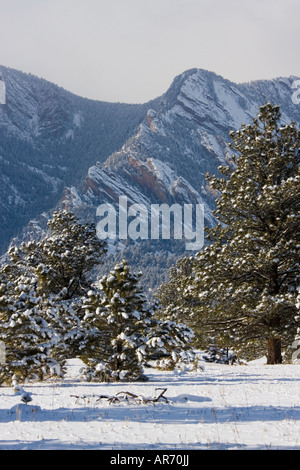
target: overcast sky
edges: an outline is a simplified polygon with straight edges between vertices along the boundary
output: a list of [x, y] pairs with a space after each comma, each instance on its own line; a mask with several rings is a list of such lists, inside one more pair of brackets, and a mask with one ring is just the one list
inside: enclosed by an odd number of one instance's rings
[[300, 77], [300, 0], [0, 0], [0, 64], [42, 77], [78, 95], [99, 100], [129, 102], [145, 102], [160, 95], [167, 90], [175, 76], [191, 68], [202, 68], [213, 71], [235, 82], [239, 82], [293, 75]]

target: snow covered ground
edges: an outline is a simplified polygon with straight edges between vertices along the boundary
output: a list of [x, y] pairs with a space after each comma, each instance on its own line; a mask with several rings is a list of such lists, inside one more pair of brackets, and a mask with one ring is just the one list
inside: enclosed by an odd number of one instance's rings
[[[160, 450], [224, 450], [228, 449], [247, 450], [300, 450], [300, 365], [289, 365], [267, 366], [259, 362], [241, 366], [206, 364], [203, 372], [160, 372], [150, 368], [145, 371], [150, 380], [143, 383], [104, 384], [84, 383], [79, 380], [79, 366], [77, 361], [71, 361], [68, 376], [63, 382], [27, 384], [23, 388], [31, 394], [32, 401], [25, 405], [10, 387], [0, 387], [0, 450]], [[111, 403], [105, 399], [97, 401], [99, 395], [115, 396], [119, 391], [126, 391], [145, 397], [154, 397], [160, 392], [155, 388], [166, 388], [165, 396], [168, 401], [162, 399], [156, 403], [119, 402]], [[89, 397], [78, 399], [72, 395]]]

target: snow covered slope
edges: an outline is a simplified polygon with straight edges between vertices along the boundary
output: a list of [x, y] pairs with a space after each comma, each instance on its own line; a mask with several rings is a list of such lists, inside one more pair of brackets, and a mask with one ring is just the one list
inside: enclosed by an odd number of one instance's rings
[[[31, 394], [32, 400], [27, 406], [21, 402], [21, 396], [15, 393], [12, 387], [0, 387], [1, 408], [0, 413], [0, 450], [96, 450], [117, 451], [136, 450], [153, 452], [149, 459], [159, 450], [169, 455], [174, 451], [186, 456], [193, 450], [300, 450], [300, 424], [299, 365], [285, 365], [267, 366], [261, 363], [244, 366], [233, 366], [214, 364], [204, 364], [205, 370], [201, 372], [161, 372], [150, 369], [145, 370], [150, 380], [145, 383], [96, 384], [79, 381], [79, 364], [72, 359], [68, 376], [63, 382], [27, 384], [23, 387]], [[157, 393], [156, 388], [164, 388], [168, 403], [163, 400], [154, 404], [120, 402], [111, 405], [107, 400], [97, 400], [100, 395], [114, 396], [121, 391], [127, 391], [143, 397], [154, 397]]]

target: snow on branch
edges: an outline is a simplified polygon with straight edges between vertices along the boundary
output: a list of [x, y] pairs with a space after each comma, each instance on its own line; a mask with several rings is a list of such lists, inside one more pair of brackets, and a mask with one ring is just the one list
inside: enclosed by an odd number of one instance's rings
[[85, 396], [71, 395], [71, 396], [76, 398], [76, 404], [80, 400], [88, 401], [89, 402], [91, 398], [97, 398], [96, 403], [104, 399], [108, 400], [109, 404], [120, 403], [136, 403], [143, 404], [156, 403], [163, 399], [167, 403], [171, 403], [164, 395], [168, 388], [156, 388], [155, 391], [159, 391], [161, 392], [152, 398], [148, 398], [141, 395], [137, 395], [131, 392], [126, 391], [122, 391], [113, 396], [103, 395], [83, 395]]

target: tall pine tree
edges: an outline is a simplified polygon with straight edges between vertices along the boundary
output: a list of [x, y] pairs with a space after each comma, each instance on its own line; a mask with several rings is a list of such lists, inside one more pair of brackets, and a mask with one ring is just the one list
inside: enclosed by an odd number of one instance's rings
[[123, 261], [115, 266], [111, 272], [100, 280], [100, 292], [90, 291], [89, 295], [84, 303], [85, 315], [82, 323], [86, 328], [87, 336], [83, 341], [81, 357], [88, 367], [88, 374], [91, 379], [111, 381], [131, 381], [143, 379], [143, 361], [147, 348], [147, 336], [151, 327], [153, 312], [149, 307], [145, 296], [139, 286], [139, 276], [131, 273], [127, 263]]
[[233, 140], [231, 147], [234, 152], [232, 166], [219, 167], [222, 177], [208, 177], [212, 188], [218, 192], [217, 207], [214, 213], [219, 223], [214, 228], [207, 230], [207, 237], [210, 243], [198, 254], [191, 286], [185, 289], [185, 296], [198, 299], [199, 305], [195, 311], [199, 328], [209, 334], [218, 336], [224, 343], [237, 349], [248, 358], [266, 354], [268, 364], [282, 363], [282, 350], [292, 343], [297, 327], [295, 300], [299, 283], [300, 237], [300, 176], [299, 172], [300, 154], [300, 133], [294, 123], [280, 125], [280, 108], [267, 103], [250, 125], [242, 125], [240, 130], [230, 133]]

